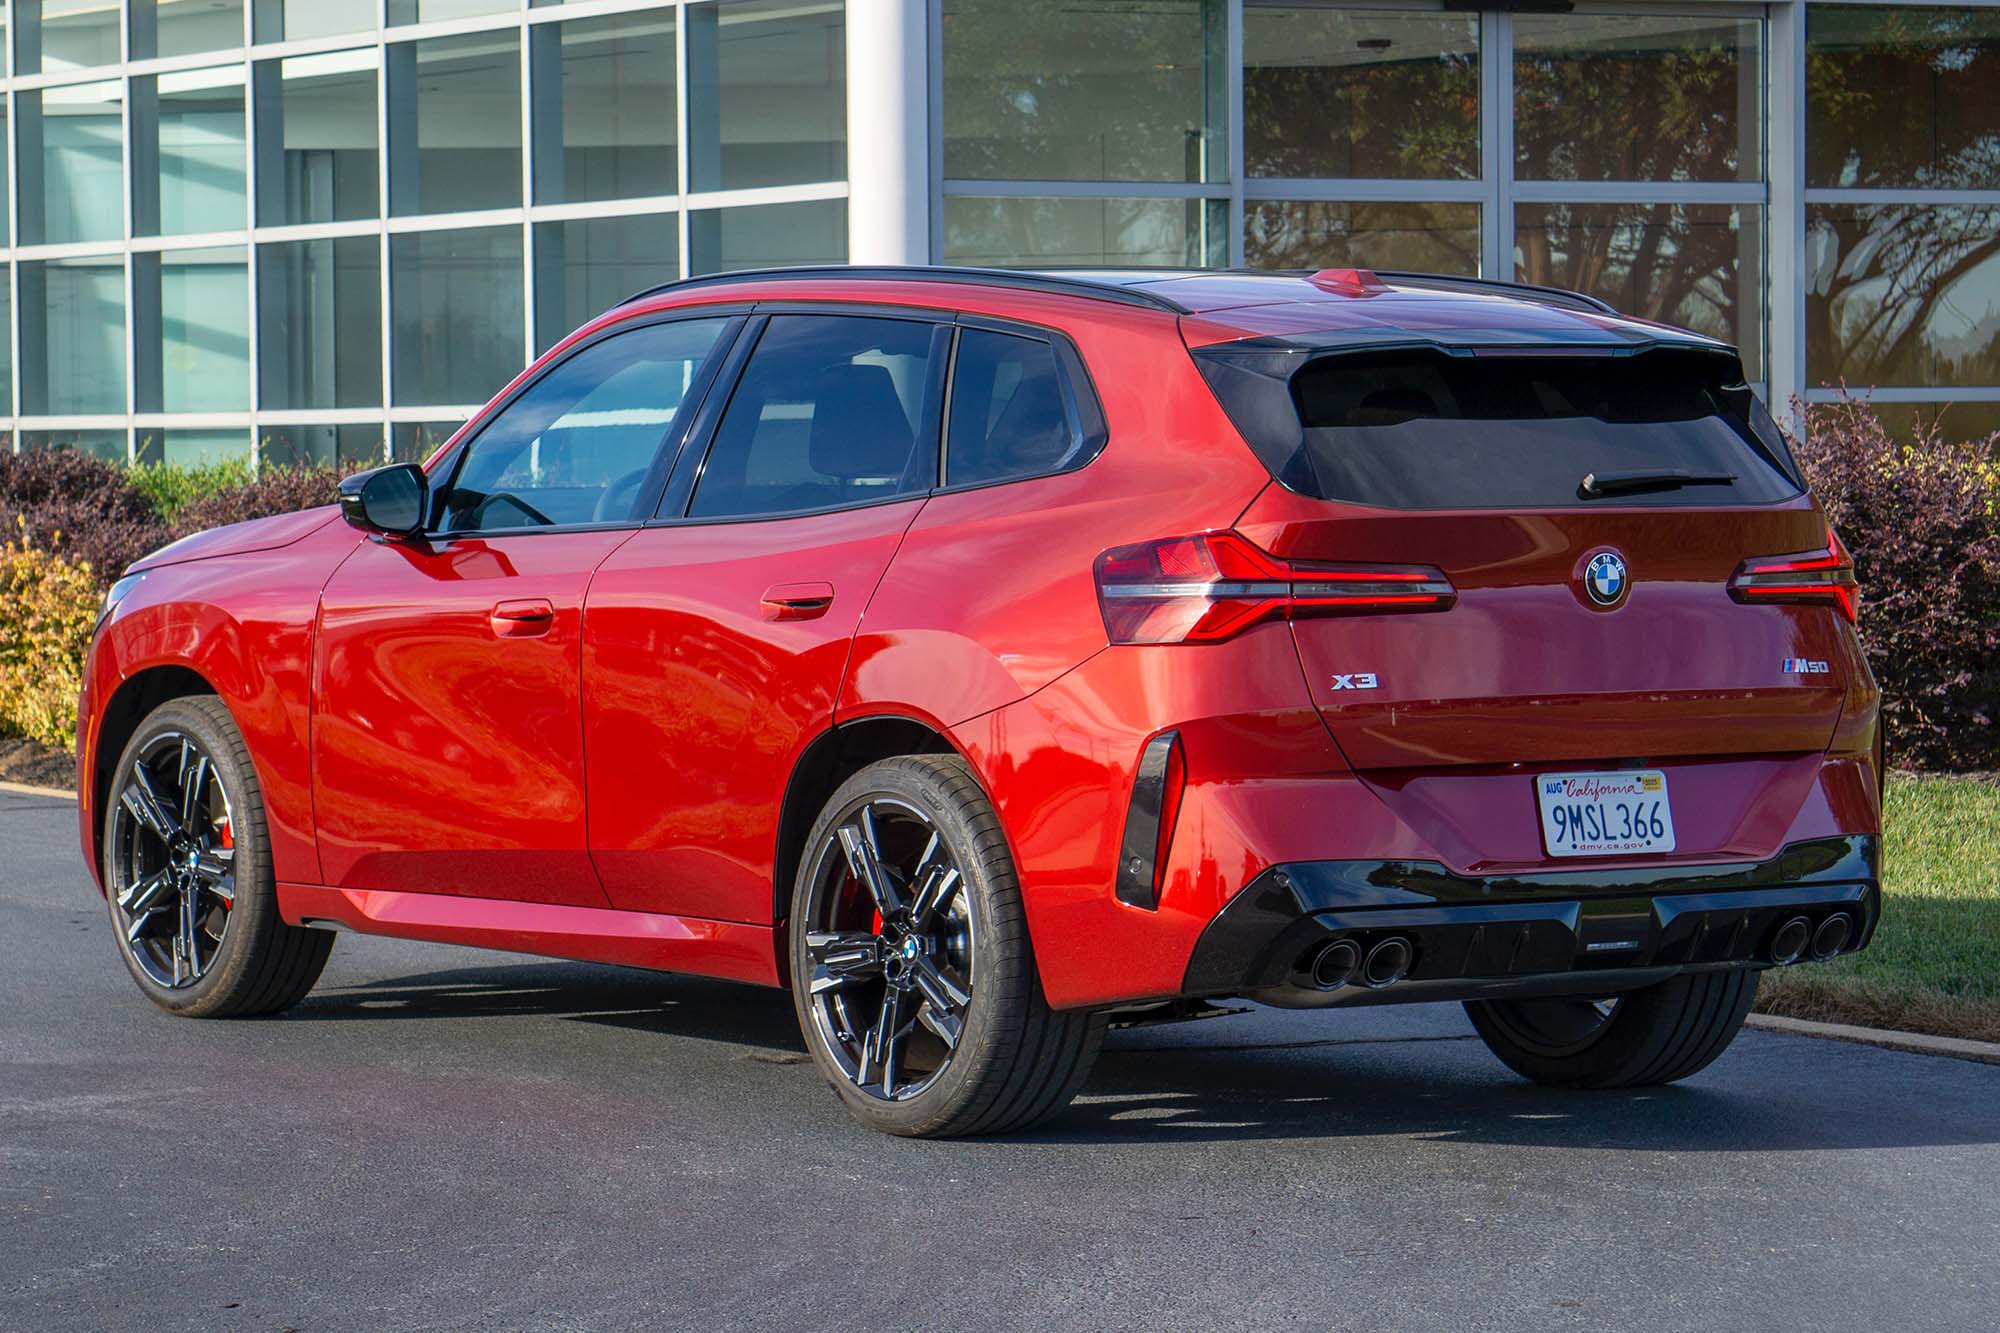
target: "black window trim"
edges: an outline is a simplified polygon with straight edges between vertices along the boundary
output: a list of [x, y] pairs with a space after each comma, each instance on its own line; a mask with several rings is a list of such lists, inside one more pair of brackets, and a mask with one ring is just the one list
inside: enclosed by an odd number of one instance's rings
[[[726, 374], [712, 386], [700, 418], [647, 527], [687, 527], [789, 520], [926, 499], [936, 492], [938, 460], [942, 446], [928, 451], [921, 446], [924, 439], [942, 441], [947, 372], [954, 333], [954, 313], [923, 308], [836, 301], [775, 301], [757, 303], [750, 324], [737, 339]], [[688, 512], [712, 451], [719, 425], [741, 384], [755, 349], [774, 316], [805, 316], [884, 319], [931, 325], [932, 335], [924, 398], [924, 419], [918, 430], [919, 445], [912, 453], [912, 465], [923, 464], [923, 470], [909, 480], [908, 486], [890, 495], [813, 508], [761, 513], [696, 516]]]
[[[745, 302], [675, 308], [617, 321], [572, 345], [562, 356], [550, 359], [533, 377], [522, 382], [475, 415], [426, 471], [431, 480], [430, 503], [422, 539], [435, 548], [460, 540], [573, 532], [637, 530], [647, 525], [643, 516], [655, 508], [682, 455], [687, 452], [697, 421], [725, 366], [736, 354], [746, 325], [751, 322], [751, 307]], [[449, 531], [441, 530], [442, 510], [473, 443], [526, 393], [583, 352], [617, 336], [657, 325], [719, 318], [725, 321], [721, 333], [656, 446], [647, 476], [633, 502], [634, 517], [615, 520]], [[435, 479], [440, 476], [448, 479], [440, 486]]]
[[943, 415], [939, 427], [936, 495], [958, 494], [1072, 473], [1088, 466], [1103, 454], [1109, 434], [1100, 399], [1085, 364], [1071, 339], [1062, 331], [1041, 325], [974, 314], [962, 314], [954, 321], [958, 329], [971, 329], [1038, 341], [1052, 347], [1066, 416], [1078, 446], [1071, 461], [1058, 468], [954, 485], [948, 479], [950, 404], [956, 380], [960, 340], [954, 330]]

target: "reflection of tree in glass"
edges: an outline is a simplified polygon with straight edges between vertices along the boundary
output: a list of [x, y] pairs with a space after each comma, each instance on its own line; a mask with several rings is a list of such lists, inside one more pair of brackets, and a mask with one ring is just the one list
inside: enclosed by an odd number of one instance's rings
[[1213, 0], [1108, 0], [1079, 6], [1071, 0], [1023, 0], [1001, 5], [984, 0], [948, 0], [943, 9], [945, 175], [955, 178], [1194, 182], [1227, 179], [1223, 155], [1223, 6]]
[[[1820, 205], [1809, 209], [1807, 327], [1808, 373], [1815, 382], [1938, 384], [2000, 382], [2000, 204], [1924, 205], [1895, 201], [1878, 204]], [[1808, 183], [1851, 188], [2000, 189], [2000, 14], [1922, 8], [1814, 11], [1808, 37]]]
[[1204, 200], [1040, 197], [950, 197], [944, 209], [945, 252], [948, 262], [980, 265], [1194, 267], [1227, 263], [1227, 209], [1219, 203]]
[[1245, 263], [1254, 268], [1300, 268], [1351, 267], [1477, 275], [1480, 265], [1479, 206], [1473, 204], [1373, 203], [1264, 200], [1248, 203], [1245, 221]]
[[2000, 156], [1993, 147], [2000, 132], [2000, 13], [1930, 8], [1858, 9], [1827, 7], [1812, 12], [1808, 37], [1807, 185], [1829, 187], [2000, 188]]
[[[1597, 295], [1629, 314], [1687, 326], [1741, 346], [1754, 371], [1758, 312], [1754, 290], [1744, 293], [1740, 265], [1745, 247], [1736, 210], [1728, 205], [1549, 204], [1521, 206], [1516, 219], [1517, 269], [1521, 280], [1567, 287]], [[1754, 272], [1756, 246], [1748, 246]]]
[[1601, 19], [1524, 20], [1518, 20], [1515, 62], [1516, 176], [1537, 180], [1722, 181], [1756, 180], [1756, 24], [1729, 21]]
[[1469, 17], [1257, 5], [1245, 9], [1243, 94], [1246, 173], [1251, 177], [1473, 179], [1479, 176], [1479, 67], [1477, 19]]
[[[1755, 126], [1756, 50], [1756, 25], [1732, 21], [1616, 19], [1516, 21], [1516, 174], [1530, 180], [1727, 181], [1756, 178]], [[1590, 292], [1634, 315], [1678, 323], [1739, 344], [1754, 364], [1758, 309], [1740, 279], [1745, 250], [1738, 216], [1731, 206], [1634, 204], [1523, 205], [1515, 217], [1518, 277]]]
[[1820, 205], [1809, 209], [1807, 255], [1807, 372], [1816, 383], [2000, 384], [2000, 205], [1941, 206], [1898, 203], [1874, 205]]

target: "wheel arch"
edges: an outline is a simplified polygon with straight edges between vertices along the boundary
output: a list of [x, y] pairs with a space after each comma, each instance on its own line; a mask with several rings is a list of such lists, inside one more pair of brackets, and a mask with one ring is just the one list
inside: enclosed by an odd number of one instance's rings
[[205, 695], [221, 696], [215, 685], [191, 666], [169, 662], [142, 669], [121, 682], [103, 707], [92, 752], [88, 787], [91, 803], [93, 866], [102, 860], [102, 840], [112, 772], [127, 744], [145, 718], [163, 704], [177, 698]]
[[[777, 925], [787, 920], [807, 833], [834, 791], [853, 774], [878, 760], [906, 754], [963, 754], [937, 726], [912, 716], [884, 712], [840, 723], [821, 733], [802, 751], [787, 783], [777, 823], [773, 877], [772, 922]], [[780, 975], [785, 970], [780, 946]]]

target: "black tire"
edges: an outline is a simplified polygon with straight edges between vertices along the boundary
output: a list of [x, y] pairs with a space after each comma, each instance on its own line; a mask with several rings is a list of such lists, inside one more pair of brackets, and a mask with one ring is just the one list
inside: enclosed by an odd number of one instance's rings
[[[178, 1016], [212, 1018], [264, 1015], [282, 1010], [301, 1000], [319, 977], [332, 948], [333, 932], [290, 926], [279, 917], [261, 789], [247, 748], [226, 707], [212, 695], [171, 700], [147, 715], [119, 757], [110, 784], [100, 853], [114, 938], [133, 980], [154, 1004]], [[175, 808], [167, 810], [181, 836], [164, 838], [121, 795], [139, 782], [138, 767], [144, 761], [154, 799], [173, 806], [160, 789], [173, 771], [179, 753]], [[144, 887], [180, 863], [178, 848], [188, 853], [189, 870], [146, 898]], [[159, 938], [168, 929], [198, 941], [189, 951]], [[182, 957], [193, 958], [183, 980]], [[180, 907], [192, 893], [194, 908]]]
[[1589, 1000], [1563, 998], [1466, 1002], [1465, 1009], [1482, 1039], [1499, 1059], [1526, 1078], [1549, 1086], [1604, 1089], [1659, 1085], [1690, 1077], [1720, 1056], [1740, 1031], [1756, 995], [1759, 973], [1748, 969], [1683, 975], [1618, 998], [1606, 1016]]
[[[955, 756], [923, 755], [881, 760], [853, 776], [833, 794], [808, 836], [795, 889], [788, 933], [795, 1009], [813, 1060], [850, 1113], [867, 1127], [902, 1136], [936, 1138], [1020, 1131], [1047, 1121], [1067, 1107], [1095, 1064], [1107, 1022], [1103, 1014], [1049, 1009], [1035, 965], [1015, 870], [996, 816], [966, 765]], [[864, 827], [906, 909], [886, 912], [842, 845], [843, 831], [857, 835]], [[899, 1047], [890, 1041], [880, 1086], [871, 1085], [866, 1020], [871, 1013], [882, 1030], [928, 1046], [933, 1068], [925, 1069], [922, 1049], [904, 1055], [908, 1085], [897, 1087]], [[923, 913], [925, 883], [950, 877], [915, 847], [934, 833], [958, 878], [945, 905]], [[933, 968], [927, 979], [891, 978], [906, 950], [891, 947], [900, 935], [914, 965], [920, 952]], [[913, 1005], [914, 1016], [892, 1024], [890, 995], [900, 985], [897, 1018]], [[936, 1002], [940, 972], [950, 977], [941, 1003]], [[955, 1046], [943, 1034], [955, 1022]], [[949, 996], [969, 992], [961, 1005]]]

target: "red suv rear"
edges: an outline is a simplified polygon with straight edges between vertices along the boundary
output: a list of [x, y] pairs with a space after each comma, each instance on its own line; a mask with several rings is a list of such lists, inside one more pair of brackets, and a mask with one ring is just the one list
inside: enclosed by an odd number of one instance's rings
[[[1762, 969], [1859, 949], [1875, 926], [1881, 767], [1876, 692], [1856, 641], [1853, 571], [1730, 348], [1562, 292], [1425, 276], [828, 270], [716, 276], [636, 297], [549, 353], [427, 465], [364, 473], [342, 495], [351, 528], [306, 516], [212, 534], [142, 561], [116, 594], [86, 684], [83, 831], [141, 987], [183, 1013], [237, 1013], [296, 1001], [317, 975], [326, 925], [789, 984], [817, 1063], [860, 1118], [900, 1134], [1016, 1129], [1058, 1112], [1085, 1079], [1109, 1015], [1184, 1016], [1228, 994], [1294, 1007], [1462, 999], [1494, 1052], [1529, 1078], [1594, 1087], [1669, 1081], [1704, 1067], [1739, 1030]], [[207, 879], [227, 841], [237, 866], [227, 900]]]

